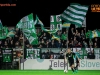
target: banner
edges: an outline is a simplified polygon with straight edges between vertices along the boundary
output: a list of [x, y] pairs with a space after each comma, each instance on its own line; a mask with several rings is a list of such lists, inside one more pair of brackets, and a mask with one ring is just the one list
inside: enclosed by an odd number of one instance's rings
[[[22, 69], [27, 70], [64, 70], [64, 60], [62, 59], [32, 59], [34, 60], [28, 59], [22, 59], [21, 62], [21, 70], [24, 70]], [[80, 61], [80, 65], [79, 70], [100, 70], [100, 60], [94, 60], [90, 59], [92, 60], [86, 59], [84, 59]], [[70, 69], [69, 64], [68, 66], [69, 71]], [[66, 67], [67, 69], [67, 65], [65, 65]], [[24, 62], [24, 66], [23, 64]]]
[[2, 49], [2, 54], [3, 62], [12, 62], [13, 60], [13, 49]]
[[31, 49], [27, 49], [23, 50], [26, 52], [24, 52], [25, 54], [25, 59], [35, 59], [39, 58], [40, 60], [40, 57], [41, 49], [37, 48], [33, 48]]
[[66, 22], [64, 22], [62, 26], [62, 28], [69, 28], [71, 24]]
[[50, 30], [56, 30], [54, 29], [62, 30], [62, 21], [60, 17], [62, 15], [51, 15], [50, 18]]

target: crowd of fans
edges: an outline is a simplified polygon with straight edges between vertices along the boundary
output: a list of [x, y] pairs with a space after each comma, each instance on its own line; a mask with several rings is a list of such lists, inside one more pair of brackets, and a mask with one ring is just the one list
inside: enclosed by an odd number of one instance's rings
[[[53, 39], [55, 40], [51, 40], [52, 36], [53, 35], [43, 31], [39, 31], [38, 29], [38, 34], [42, 34], [37, 36], [40, 37], [38, 38], [39, 40], [39, 46], [37, 47], [44, 48], [67, 48], [68, 47], [73, 48], [77, 48], [75, 47], [80, 48], [99, 48], [100, 46], [98, 40], [99, 42], [99, 38], [95, 38], [91, 40], [85, 38], [87, 37], [85, 37], [86, 29], [84, 28], [76, 28], [76, 30], [73, 26], [71, 29], [70, 27], [68, 31], [67, 29], [60, 30], [56, 33], [59, 37], [63, 37], [61, 36], [64, 35], [66, 36], [66, 39], [57, 40]], [[68, 40], [67, 38], [68, 35]]]
[[[30, 45], [30, 44], [27, 38], [23, 37], [23, 33], [20, 29], [16, 28], [14, 34], [16, 34], [12, 37], [8, 37], [5, 39], [0, 40], [0, 48], [23, 48], [23, 46], [26, 48], [68, 48], [66, 47], [75, 48], [100, 48], [100, 45], [99, 38], [95, 38], [91, 40], [85, 38], [87, 37], [85, 37], [86, 29], [84, 28], [80, 28], [70, 27], [69, 29], [63, 28], [63, 29], [56, 32], [56, 35], [60, 37], [61, 37], [61, 39], [60, 40], [52, 39], [52, 34], [47, 33], [49, 32], [44, 32], [44, 31], [40, 29], [42, 28], [37, 28], [36, 31], [38, 38], [39, 44], [37, 45]], [[48, 51], [46, 53], [44, 52], [42, 53], [42, 57], [40, 58], [45, 59], [63, 59], [64, 57], [63, 52], [61, 51], [57, 53], [52, 52]], [[88, 56], [92, 53], [88, 53], [87, 58], [89, 58], [90, 60], [91, 56]], [[63, 35], [67, 37], [63, 39], [62, 39], [62, 34]], [[24, 42], [23, 40], [24, 38]]]
[[[56, 35], [60, 37], [62, 37], [62, 35], [64, 35], [67, 37], [64, 39], [57, 40], [55, 39], [50, 39], [52, 38], [52, 34], [47, 33], [49, 32], [44, 32], [44, 31], [38, 28], [36, 30], [38, 38], [39, 44], [37, 45], [30, 45], [28, 39], [24, 38], [24, 43], [25, 47], [30, 48], [34, 47], [43, 48], [68, 48], [66, 47], [77, 48], [75, 47], [79, 48], [83, 47], [84, 48], [91, 48], [89, 47], [95, 48], [99, 48], [100, 46], [99, 41], [98, 43], [99, 38], [95, 38], [90, 41], [88, 38], [87, 40], [85, 36], [86, 30], [85, 28], [77, 28], [71, 27], [71, 29], [70, 27], [68, 31], [68, 29], [64, 29], [64, 28], [61, 30], [57, 31]], [[22, 48], [23, 46], [23, 34], [21, 30], [17, 28], [16, 28], [14, 37], [9, 37], [5, 39], [1, 40], [0, 41], [0, 48]], [[68, 37], [68, 39], [66, 38]]]

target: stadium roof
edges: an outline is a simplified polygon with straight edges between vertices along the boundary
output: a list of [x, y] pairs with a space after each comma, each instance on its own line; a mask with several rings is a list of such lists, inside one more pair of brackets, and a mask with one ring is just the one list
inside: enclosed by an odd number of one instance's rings
[[[49, 19], [50, 15], [54, 15], [61, 14], [67, 7], [71, 2], [74, 2], [72, 1], [69, 2], [65, 1], [67, 2], [63, 1], [63, 2], [60, 1], [56, 2], [58, 1], [52, 2], [51, 0], [51, 2], [44, 0], [45, 1], [41, 0], [43, 1], [39, 0], [41, 1], [36, 0], [34, 3], [34, 0], [0, 0], [1, 3], [7, 3], [16, 4], [16, 6], [8, 7], [0, 7], [0, 18], [3, 24], [3, 25], [10, 26], [16, 26], [17, 22], [23, 17], [26, 15], [31, 14], [29, 13], [37, 14], [40, 19], [41, 19], [45, 26], [46, 27], [47, 27], [51, 24], [48, 23], [50, 23]], [[89, 7], [89, 9], [86, 17], [87, 19], [87, 28], [91, 29], [91, 26], [93, 26], [93, 28], [98, 28], [98, 27], [100, 24], [100, 23], [99, 19], [96, 19], [100, 17], [100, 13], [95, 13], [91, 12], [91, 7]], [[77, 2], [73, 1], [76, 3], [78, 2], [78, 3], [85, 5], [89, 5], [89, 6], [92, 4], [96, 4], [94, 3], [87, 3], [87, 2], [83, 0], [84, 2], [82, 3], [81, 1], [81, 3], [77, 1]]]

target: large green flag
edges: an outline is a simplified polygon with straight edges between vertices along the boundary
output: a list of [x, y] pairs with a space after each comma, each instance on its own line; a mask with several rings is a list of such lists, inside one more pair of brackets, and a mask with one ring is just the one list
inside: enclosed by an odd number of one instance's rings
[[88, 6], [83, 5], [76, 3], [71, 3], [70, 6], [69, 5], [65, 11], [64, 9], [64, 11], [61, 15], [61, 19], [65, 21], [66, 22], [67, 21], [71, 23], [71, 24], [75, 24], [76, 27], [82, 27], [82, 24], [85, 19], [86, 14], [88, 10]]
[[62, 15], [51, 15], [50, 18], [50, 29], [52, 30], [59, 29], [57, 30], [62, 30], [62, 19], [59, 17]]
[[19, 28], [21, 28], [24, 34], [29, 41], [31, 45], [38, 45], [38, 37], [37, 36], [35, 27], [33, 18], [33, 14], [30, 14], [26, 16], [21, 19], [18, 23], [16, 27]]
[[0, 39], [6, 39], [7, 34], [8, 32], [8, 28], [7, 27], [3, 27], [1, 20], [0, 21]]
[[31, 43], [29, 44], [36, 45], [38, 44], [38, 38], [34, 30], [32, 29], [25, 29], [23, 30], [24, 34], [29, 41]]

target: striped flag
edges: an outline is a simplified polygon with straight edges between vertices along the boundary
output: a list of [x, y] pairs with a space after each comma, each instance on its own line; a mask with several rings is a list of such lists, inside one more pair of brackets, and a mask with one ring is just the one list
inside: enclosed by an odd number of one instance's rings
[[74, 24], [78, 27], [82, 27], [82, 24], [85, 18], [86, 14], [88, 10], [88, 6], [84, 6], [77, 3], [71, 3], [70, 6], [68, 6], [66, 10], [61, 14], [61, 19], [67, 22], [68, 20], [69, 23]]

